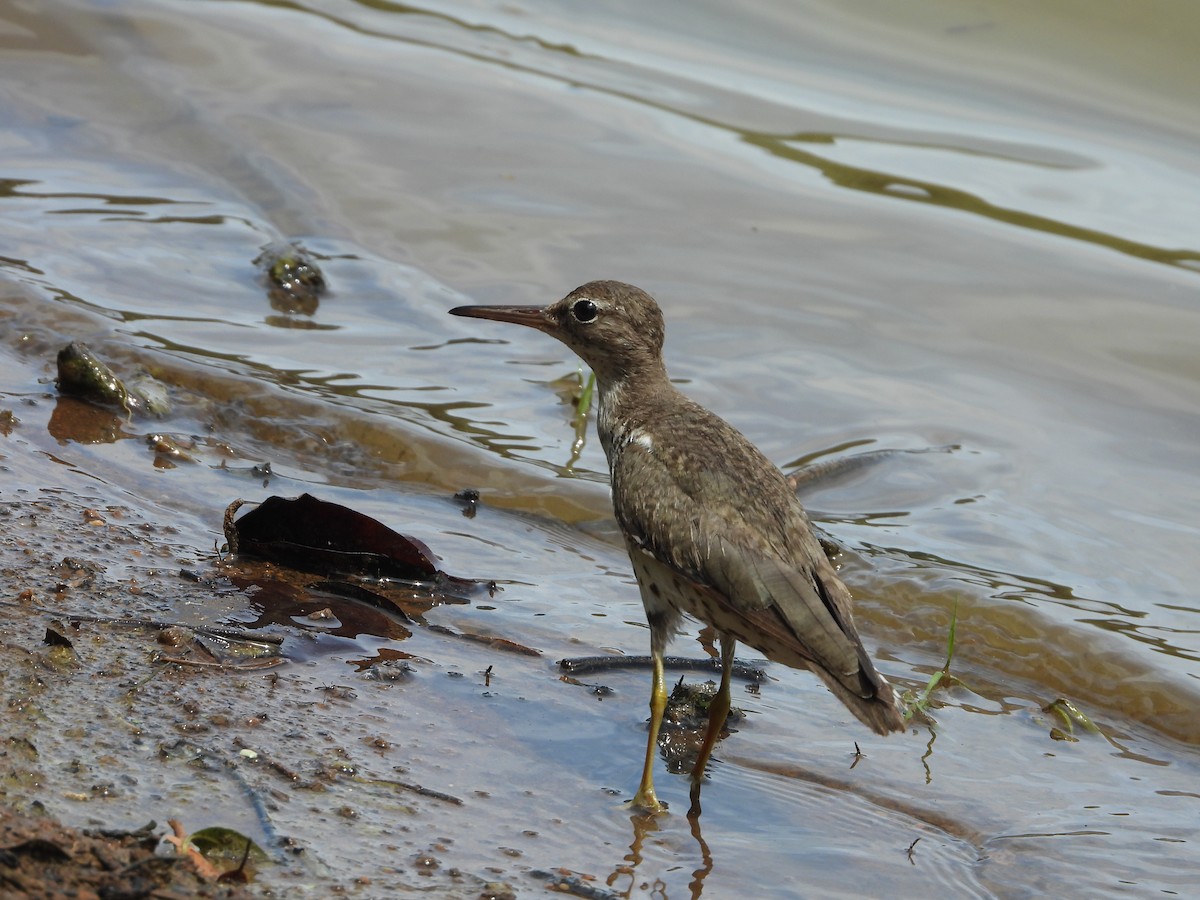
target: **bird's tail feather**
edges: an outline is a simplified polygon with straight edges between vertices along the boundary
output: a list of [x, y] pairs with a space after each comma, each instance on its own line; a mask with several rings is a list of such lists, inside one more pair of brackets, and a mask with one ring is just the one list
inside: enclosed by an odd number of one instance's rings
[[873, 678], [863, 680], [874, 688], [873, 694], [865, 697], [847, 688], [840, 680], [813, 665], [813, 670], [854, 716], [877, 733], [883, 735], [906, 730], [906, 724], [891, 685], [878, 672], [872, 672]]

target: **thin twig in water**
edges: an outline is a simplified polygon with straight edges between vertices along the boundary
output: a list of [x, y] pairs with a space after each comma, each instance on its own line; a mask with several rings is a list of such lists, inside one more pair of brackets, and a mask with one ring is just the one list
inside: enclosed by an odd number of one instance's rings
[[909, 845], [906, 852], [910, 863], [915, 866], [914, 851], [915, 847], [922, 838], [918, 837]]
[[226, 663], [217, 661], [195, 660], [174, 657], [160, 656], [157, 661], [168, 664], [210, 668], [233, 671], [250, 671], [271, 668], [284, 664], [288, 660], [282, 657], [274, 657], [263, 659], [251, 660], [241, 663]]
[[390, 779], [380, 779], [360, 777], [355, 776], [354, 781], [364, 784], [377, 784], [395, 787], [415, 793], [425, 797], [439, 800], [459, 806], [463, 805], [463, 800], [452, 795], [411, 783]]
[[[648, 668], [652, 666], [651, 656], [639, 655], [630, 656], [597, 656], [559, 659], [558, 664], [563, 671], [573, 674], [580, 674], [624, 668]], [[712, 657], [696, 658], [669, 656], [663, 659], [664, 668], [721, 672], [721, 662], [719, 658]], [[732, 671], [733, 676], [756, 682], [765, 681], [767, 676], [764, 669], [760, 666], [735, 659]]]

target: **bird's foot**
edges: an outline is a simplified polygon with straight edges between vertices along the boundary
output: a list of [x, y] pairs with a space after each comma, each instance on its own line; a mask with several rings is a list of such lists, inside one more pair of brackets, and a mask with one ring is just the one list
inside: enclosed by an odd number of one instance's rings
[[627, 801], [627, 806], [633, 810], [651, 815], [666, 814], [669, 806], [665, 802], [658, 800], [652, 788], [648, 791], [639, 790], [632, 800]]
[[695, 819], [699, 817], [702, 811], [700, 801], [701, 788], [703, 781], [703, 775], [700, 779], [693, 778], [690, 789], [690, 805], [687, 815], [689, 819]]

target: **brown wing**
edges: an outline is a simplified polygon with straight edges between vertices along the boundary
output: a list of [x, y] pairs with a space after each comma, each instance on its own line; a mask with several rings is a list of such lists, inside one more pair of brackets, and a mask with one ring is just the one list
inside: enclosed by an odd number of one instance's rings
[[[890, 687], [875, 669], [859, 639], [850, 610], [850, 596], [825, 557], [802, 510], [777, 469], [731, 427], [716, 419], [725, 428], [723, 453], [703, 460], [694, 459], [686, 444], [659, 440], [650, 447], [630, 443], [613, 462], [614, 506], [621, 527], [645, 553], [707, 592], [714, 615], [713, 625], [785, 664], [812, 668], [860, 719], [879, 732], [903, 728]], [[621, 489], [626, 478], [640, 486], [636, 492]]]

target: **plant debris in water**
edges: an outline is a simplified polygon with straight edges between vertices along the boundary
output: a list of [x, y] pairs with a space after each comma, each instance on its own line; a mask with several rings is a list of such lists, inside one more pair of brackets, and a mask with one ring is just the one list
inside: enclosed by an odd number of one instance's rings
[[[653, 664], [652, 656], [644, 655], [608, 655], [559, 659], [558, 664], [562, 672], [578, 675], [624, 668], [650, 668]], [[714, 657], [694, 657], [665, 656], [663, 662], [666, 669], [722, 672], [721, 660]], [[766, 673], [762, 666], [735, 659], [731, 671], [732, 676], [754, 682], [766, 681]]]
[[480, 492], [476, 489], [470, 488], [466, 488], [455, 493], [453, 498], [463, 504], [462, 515], [467, 518], [474, 518], [477, 513], [480, 500]]
[[1075, 742], [1079, 739], [1075, 735], [1075, 726], [1079, 725], [1083, 730], [1093, 734], [1099, 734], [1100, 730], [1088, 716], [1082, 712], [1072, 701], [1060, 697], [1041, 709], [1060, 724], [1050, 727], [1050, 737], [1055, 740]]
[[906, 721], [911, 720], [917, 712], [929, 717], [928, 710], [934, 691], [945, 681], [961, 683], [956, 676], [951, 675], [949, 671], [955, 650], [958, 604], [956, 600], [952, 611], [947, 640], [947, 653], [945, 662], [941, 668], [934, 672], [920, 692], [915, 693], [910, 690], [905, 691], [900, 700], [904, 707], [903, 714]]
[[268, 294], [273, 308], [281, 312], [313, 315], [318, 308], [320, 296], [326, 292], [326, 279], [310, 252], [297, 244], [281, 242], [268, 245], [254, 261], [261, 269], [267, 282]]
[[230, 553], [257, 557], [308, 572], [329, 576], [354, 576], [377, 581], [388, 581], [465, 600], [481, 590], [494, 590], [494, 583], [453, 577], [437, 569], [434, 554], [423, 542], [390, 529], [374, 519], [349, 508], [304, 494], [294, 499], [271, 496], [240, 518], [234, 518], [245, 501], [237, 500], [226, 509], [224, 529]]
[[181, 855], [191, 858], [201, 874], [212, 880], [227, 882], [232, 881], [245, 883], [251, 880], [254, 869], [270, 862], [267, 853], [248, 837], [232, 829], [218, 826], [205, 828], [184, 837], [182, 825], [176, 820], [169, 820], [174, 833], [165, 839], [177, 848]]
[[595, 387], [595, 374], [589, 371], [585, 379], [582, 365], [577, 371], [554, 381], [551, 385], [567, 404], [572, 407], [571, 424], [574, 434], [570, 456], [564, 467], [567, 471], [571, 471], [580, 458], [585, 445]]
[[[712, 681], [690, 684], [684, 683], [682, 676], [672, 690], [667, 702], [658, 743], [669, 772], [676, 774], [691, 771], [707, 729], [710, 706], [719, 689], [717, 683]], [[717, 739], [722, 740], [737, 729], [731, 727], [731, 723], [745, 719], [745, 712], [738, 708], [731, 707]]]
[[[230, 552], [241, 560], [239, 566], [226, 568], [227, 577], [242, 591], [253, 588], [262, 616], [249, 627], [262, 628], [269, 624], [293, 625], [297, 616], [321, 619], [320, 629], [331, 634], [351, 636], [365, 632], [401, 641], [412, 634], [405, 624], [420, 619], [431, 607], [445, 603], [469, 603], [476, 594], [496, 592], [496, 583], [459, 578], [438, 570], [433, 553], [421, 541], [399, 533], [357, 511], [304, 494], [295, 500], [272, 496], [238, 519], [236, 514], [245, 501], [235, 501], [226, 510], [224, 528]], [[539, 653], [502, 638], [451, 633], [455, 636], [490, 644], [497, 649]], [[266, 560], [266, 568], [253, 561]], [[322, 576], [313, 582], [310, 574]]]

